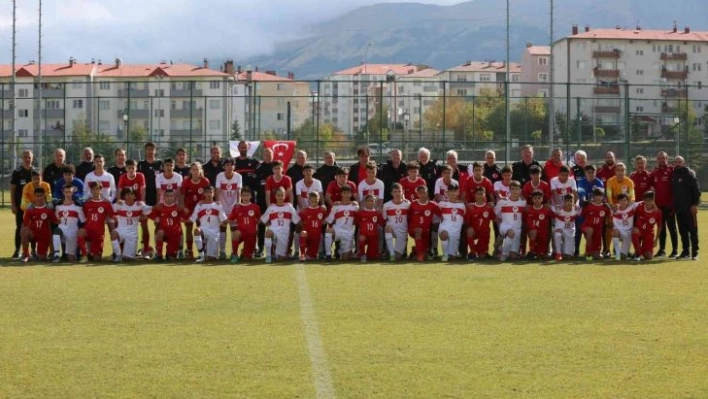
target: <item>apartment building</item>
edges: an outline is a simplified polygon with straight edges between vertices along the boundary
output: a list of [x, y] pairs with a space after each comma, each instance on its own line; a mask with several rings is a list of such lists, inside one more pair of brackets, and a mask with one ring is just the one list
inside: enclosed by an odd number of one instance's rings
[[551, 50], [550, 46], [536, 46], [528, 42], [521, 56], [521, 95], [524, 97], [547, 97], [550, 92], [550, 60]]
[[267, 132], [283, 136], [302, 125], [313, 113], [310, 85], [306, 82], [294, 80], [294, 74], [288, 72], [287, 77], [278, 76], [275, 71], [245, 70], [238, 67], [234, 74], [235, 83], [232, 90], [234, 104], [233, 111], [233, 120], [240, 124], [243, 139], [258, 140], [261, 134]]
[[412, 74], [428, 67], [409, 64], [371, 64], [367, 63], [333, 73], [322, 84], [320, 95], [321, 113], [324, 123], [330, 123], [336, 126], [346, 134], [353, 135], [364, 127], [369, 119], [373, 118], [381, 105], [387, 105], [389, 122], [394, 122], [398, 119], [397, 82], [400, 77]]
[[437, 101], [442, 94], [443, 86], [440, 80], [440, 75], [441, 71], [431, 68], [427, 68], [414, 73], [403, 76], [397, 79], [397, 102], [398, 114], [403, 117], [403, 123], [408, 122], [408, 127], [412, 129], [419, 129], [427, 109]]
[[572, 83], [565, 86], [570, 93], [570, 101], [565, 101], [568, 96], [566, 88], [555, 94], [564, 98], [556, 100], [556, 109], [565, 110], [570, 103], [571, 115], [575, 117], [578, 102], [583, 114], [590, 115], [595, 123], [622, 124], [626, 118], [638, 118], [644, 123], [657, 127], [674, 124], [680, 101], [689, 101], [700, 118], [708, 97], [708, 91], [704, 86], [708, 81], [708, 32], [696, 32], [687, 27], [680, 30], [675, 26], [666, 30], [646, 30], [638, 26], [634, 29], [626, 29], [619, 27], [612, 29], [592, 29], [586, 26], [582, 32], [574, 25], [569, 36], [554, 42], [554, 79], [557, 84]]
[[119, 58], [109, 65], [98, 62], [80, 63], [72, 58], [67, 64], [42, 64], [42, 93], [41, 112], [37, 101], [39, 94], [39, 70], [35, 63], [17, 66], [15, 93], [17, 97], [14, 119], [11, 110], [12, 93], [10, 83], [12, 73], [10, 65], [0, 66], [0, 76], [2, 112], [2, 130], [5, 138], [12, 137], [12, 120], [17, 121], [14, 130], [20, 141], [31, 143], [43, 139], [67, 140], [78, 123], [85, 124], [92, 132], [101, 132], [115, 137], [118, 141], [126, 139], [125, 128], [143, 127], [149, 139], [160, 141], [165, 140], [182, 143], [193, 141], [221, 141], [225, 139], [230, 128], [232, 74], [210, 69], [207, 60], [200, 66], [162, 62], [158, 64], [124, 64]]
[[[438, 76], [440, 80], [445, 82], [445, 86], [444, 91], [446, 96], [470, 98], [479, 95], [484, 91], [490, 91], [504, 94], [507, 70], [506, 62], [494, 62], [490, 61], [478, 62], [468, 61], [463, 64], [444, 71]], [[510, 76], [509, 83], [510, 97], [514, 100], [522, 96], [520, 83], [521, 73], [521, 66], [517, 63], [509, 63], [509, 72]]]

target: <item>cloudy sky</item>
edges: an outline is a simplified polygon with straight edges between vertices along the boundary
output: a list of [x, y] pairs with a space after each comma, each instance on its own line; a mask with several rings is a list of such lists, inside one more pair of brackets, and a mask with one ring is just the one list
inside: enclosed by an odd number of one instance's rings
[[[43, 0], [43, 62], [63, 62], [72, 56], [85, 63], [94, 58], [107, 62], [119, 57], [128, 63], [151, 62], [166, 60], [197, 62], [205, 56], [238, 59], [269, 52], [275, 42], [302, 35], [311, 24], [330, 19], [357, 7], [384, 2], [402, 2], [402, 0], [205, 0]], [[17, 62], [21, 64], [37, 59], [37, 28], [38, 0], [17, 0]], [[0, 64], [10, 64], [11, 58], [12, 0], [0, 0]], [[462, 0], [429, 0], [420, 2], [443, 5], [456, 4]]]

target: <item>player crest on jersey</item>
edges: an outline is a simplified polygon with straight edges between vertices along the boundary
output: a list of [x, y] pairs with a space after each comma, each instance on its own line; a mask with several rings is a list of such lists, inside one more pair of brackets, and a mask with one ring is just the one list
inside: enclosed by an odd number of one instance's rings
[[171, 216], [173, 217], [177, 217], [178, 214], [176, 210], [174, 210], [171, 212]]
[[625, 194], [628, 192], [628, 187], [626, 186], [621, 186], [621, 192]]
[[127, 211], [126, 214], [127, 217], [131, 217], [133, 216], [133, 212], [131, 211]]
[[70, 213], [66, 210], [64, 210], [63, 212], [62, 210], [62, 215], [63, 217], [67, 217], [69, 214]]
[[604, 217], [605, 215], [605, 211], [600, 211], [599, 215], [600, 217]]
[[628, 219], [629, 216], [628, 213], [624, 213], [623, 215], [622, 213], [622, 218], [624, 219]]
[[[545, 215], [544, 214], [540, 214], [539, 216], [539, 220], [543, 220], [545, 219]], [[485, 218], [487, 216], [486, 212], [485, 214]]]
[[375, 217], [372, 217], [372, 221], [373, 223], [377, 223], [378, 219], [377, 216], [373, 216]]
[[395, 212], [396, 215], [401, 215], [401, 211], [400, 209], [396, 209]]
[[566, 222], [570, 221], [571, 218], [569, 216], [565, 216], [564, 221], [566, 221]]
[[279, 218], [283, 218], [284, 214], [283, 212], [278, 212], [277, 217]]
[[255, 213], [253, 210], [249, 210], [248, 213], [249, 216], [253, 217]]
[[321, 220], [323, 219], [323, 215], [322, 213], [318, 213], [317, 216], [318, 219]]
[[425, 217], [430, 216], [431, 212], [428, 210], [427, 209], [424, 213], [424, 215], [427, 216]]
[[133, 190], [138, 190], [139, 188], [139, 187], [137, 183], [132, 186]]
[[203, 194], [204, 190], [203, 188], [199, 188], [198, 190], [198, 194], [201, 194], [199, 195]]
[[229, 191], [233, 189], [233, 185], [229, 184], [226, 185], [226, 190], [230, 190]]
[[484, 218], [488, 218], [489, 214], [486, 210], [483, 214], [483, 216]]
[[451, 212], [454, 216], [455, 215], [458, 213], [458, 210], [454, 208], [453, 208]]
[[654, 224], [656, 222], [655, 218], [650, 218], [649, 221], [650, 224]]
[[47, 218], [47, 214], [43, 213], [42, 213], [40, 217], [42, 220], [48, 219]]
[[211, 215], [212, 213], [212, 209], [207, 209], [206, 212], [207, 215]]
[[514, 213], [518, 212], [519, 208], [516, 206], [513, 207], [513, 211]]
[[101, 214], [105, 212], [105, 209], [102, 207], [100, 207], [97, 209], [98, 213], [102, 213]]
[[349, 215], [349, 211], [344, 211], [343, 215], [346, 217], [350, 216]]

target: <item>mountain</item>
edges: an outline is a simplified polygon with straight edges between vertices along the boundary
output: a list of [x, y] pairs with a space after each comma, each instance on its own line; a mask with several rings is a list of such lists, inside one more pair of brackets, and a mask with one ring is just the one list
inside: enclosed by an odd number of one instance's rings
[[[282, 72], [291, 71], [300, 79], [321, 79], [336, 71], [362, 63], [366, 52], [366, 61], [372, 63], [421, 63], [444, 69], [461, 64], [468, 60], [504, 60], [506, 56], [506, 3], [501, 0], [474, 0], [451, 6], [440, 6], [416, 3], [384, 3], [359, 8], [336, 18], [310, 27], [301, 39], [277, 44], [274, 53], [238, 62], [243, 65], [251, 65]], [[708, 30], [708, 1], [702, 0], [669, 1], [665, 0], [555, 0], [555, 40], [569, 35], [572, 24], [595, 27], [634, 27], [639, 24], [645, 29], [671, 29], [676, 20], [681, 28], [687, 24], [694, 30]], [[546, 46], [550, 40], [549, 27], [550, 0], [512, 0], [510, 16], [511, 61], [518, 61], [527, 41]]]

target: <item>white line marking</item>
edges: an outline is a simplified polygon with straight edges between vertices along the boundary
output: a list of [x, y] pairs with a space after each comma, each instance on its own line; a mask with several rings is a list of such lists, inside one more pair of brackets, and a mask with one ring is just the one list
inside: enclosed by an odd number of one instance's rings
[[296, 265], [296, 276], [300, 300], [301, 315], [304, 326], [315, 386], [318, 399], [335, 398], [331, 375], [322, 343], [314, 309], [310, 294], [310, 290], [304, 266], [301, 264]]

